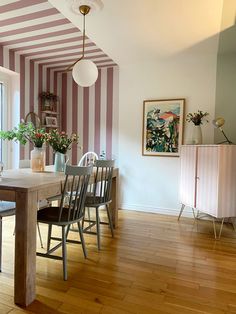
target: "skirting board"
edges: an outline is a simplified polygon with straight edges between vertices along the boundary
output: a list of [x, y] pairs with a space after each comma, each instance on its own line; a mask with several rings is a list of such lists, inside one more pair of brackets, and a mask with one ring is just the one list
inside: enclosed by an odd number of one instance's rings
[[[120, 210], [121, 209], [131, 210], [145, 212], [163, 214], [177, 216], [179, 215], [180, 209], [181, 205], [179, 208], [179, 209], [168, 208], [154, 207], [142, 205], [134, 204], [126, 204], [124, 203], [119, 206]], [[192, 208], [186, 207], [185, 208], [182, 214], [183, 217], [188, 217], [193, 218]]]

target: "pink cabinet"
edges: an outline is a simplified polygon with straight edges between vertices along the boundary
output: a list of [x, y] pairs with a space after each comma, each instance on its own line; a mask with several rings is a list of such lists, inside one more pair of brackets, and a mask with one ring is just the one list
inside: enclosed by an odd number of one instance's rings
[[182, 204], [194, 208], [218, 218], [228, 217], [232, 217], [236, 216], [236, 145], [183, 145], [181, 148], [181, 168], [180, 191], [180, 200]]

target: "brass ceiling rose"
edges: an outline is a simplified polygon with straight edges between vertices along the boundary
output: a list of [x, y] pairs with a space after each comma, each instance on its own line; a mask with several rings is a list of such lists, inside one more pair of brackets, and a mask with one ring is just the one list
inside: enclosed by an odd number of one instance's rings
[[87, 15], [90, 11], [90, 6], [86, 5], [81, 5], [80, 7], [79, 5], [79, 10], [82, 15]]

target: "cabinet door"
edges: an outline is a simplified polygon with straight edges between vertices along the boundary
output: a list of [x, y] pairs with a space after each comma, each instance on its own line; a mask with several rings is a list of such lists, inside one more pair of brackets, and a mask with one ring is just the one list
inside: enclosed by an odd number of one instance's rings
[[217, 146], [199, 146], [197, 149], [197, 169], [196, 192], [196, 208], [203, 212], [207, 213], [216, 217], [218, 216], [218, 196], [219, 162], [219, 150]]
[[188, 145], [190, 146], [182, 146], [181, 149], [181, 165], [180, 186], [180, 202], [186, 205], [191, 207], [195, 207], [195, 189], [196, 167], [196, 146]]

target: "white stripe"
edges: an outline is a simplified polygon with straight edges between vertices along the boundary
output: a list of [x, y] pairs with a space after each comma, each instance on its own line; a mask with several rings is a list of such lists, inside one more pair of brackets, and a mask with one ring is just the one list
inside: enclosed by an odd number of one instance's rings
[[[37, 48], [24, 49], [24, 47], [22, 47], [22, 50], [16, 51], [21, 54], [38, 52], [41, 51], [45, 51], [45, 54], [37, 55], [32, 56], [31, 58], [36, 57], [36, 58], [40, 58], [42, 56], [53, 56], [54, 54], [54, 52], [48, 53], [47, 52], [48, 50], [61, 48], [65, 48], [77, 45], [82, 44], [81, 41], [76, 40], [78, 39], [73, 40], [73, 38], [70, 42], [62, 44], [57, 44], [50, 46], [45, 46]], [[90, 47], [86, 47], [86, 52], [87, 50], [88, 49], [92, 49], [99, 48], [95, 45], [94, 45]], [[85, 39], [85, 43], [91, 43], [91, 40], [87, 39], [86, 41]], [[27, 46], [31, 46], [30, 42]], [[58, 52], [59, 55], [62, 52]], [[63, 53], [66, 53], [64, 50]], [[58, 53], [56, 52], [55, 52], [56, 55]], [[60, 41], [60, 38], [59, 39]]]
[[[69, 47], [82, 44], [82, 43], [81, 39], [80, 41], [76, 40], [76, 41], [58, 45], [48, 46], [44, 46], [44, 47], [27, 50], [19, 50], [18, 53], [23, 54], [39, 52], [44, 52], [46, 53], [31, 55], [33, 56], [27, 56], [27, 58], [36, 59], [45, 57], [56, 56], [60, 57], [60, 55], [70, 53], [76, 53], [81, 54], [82, 50], [82, 48], [70, 49], [60, 51], [52, 52], [47, 52], [53, 49], [65, 48]], [[98, 49], [95, 45], [94, 46], [88, 47], [86, 47], [86, 52], [88, 52], [91, 50]], [[86, 42], [90, 43], [91, 42], [90, 40], [86, 40]]]
[[106, 151], [106, 123], [107, 99], [107, 69], [101, 69], [101, 116], [100, 135], [100, 153], [103, 151], [107, 152]]
[[46, 80], [47, 76], [47, 73], [45, 68], [42, 68], [42, 91], [46, 91], [47, 84]]
[[5, 47], [3, 47], [3, 67], [9, 69], [9, 50]]
[[[30, 101], [30, 97], [29, 93], [30, 87], [30, 62], [27, 60], [25, 60], [25, 116], [29, 113], [30, 109], [29, 107]], [[30, 149], [28, 144], [26, 145], [25, 146], [25, 159], [29, 159], [30, 157]]]
[[88, 150], [90, 151], [94, 151], [94, 135], [95, 117], [95, 84], [89, 88], [89, 121], [88, 125], [89, 129], [88, 146]]
[[[1, 21], [12, 18], [22, 16], [28, 14], [37, 12], [52, 8], [52, 6], [50, 3], [46, 2], [44, 3], [42, 3], [26, 7], [10, 11], [5, 12], [0, 14], [0, 19]], [[1, 4], [2, 4], [2, 0], [1, 0]]]
[[[74, 58], [75, 59], [81, 57], [82, 51], [83, 50], [79, 49], [73, 50], [75, 49], [66, 52], [61, 51], [59, 55], [59, 53], [52, 53], [50, 54], [51, 56], [55, 56], [56, 57], [51, 59], [45, 60], [41, 60], [35, 62], [37, 63], [54, 62], [62, 60], [69, 60]], [[100, 51], [101, 52], [86, 53], [88, 52], [86, 49], [85, 57], [89, 57], [100, 56], [101, 59], [108, 58], [110, 57], [104, 57], [104, 52]], [[26, 57], [31, 59], [31, 60], [39, 58], [43, 58], [42, 55], [37, 55], [39, 56], [28, 57]], [[76, 55], [72, 56], [71, 55], [67, 56], [64, 56], [67, 53], [71, 54], [72, 53], [76, 53]], [[45, 56], [48, 57], [49, 57], [49, 53], [48, 55]], [[98, 58], [94, 60], [99, 60], [99, 58]], [[60, 56], [60, 54], [63, 55], [63, 56]], [[58, 54], [58, 58], [57, 56]], [[110, 58], [109, 60], [111, 60]]]
[[[66, 131], [68, 134], [70, 136], [72, 132], [72, 77], [71, 73], [67, 73], [67, 105], [66, 103], [67, 111], [67, 129]], [[70, 163], [72, 162], [71, 151], [70, 149], [67, 154], [69, 158]]]
[[37, 64], [34, 64], [34, 112], [38, 114], [38, 108], [39, 110], [38, 105], [38, 70], [39, 68]]
[[83, 154], [83, 88], [79, 86], [78, 87], [78, 117], [77, 119], [78, 123], [77, 132], [79, 136], [79, 146], [77, 158], [78, 160], [79, 161]]
[[3, 37], [2, 41], [6, 42], [14, 40], [23, 39], [27, 40], [28, 37], [31, 37], [39, 35], [48, 34], [55, 32], [64, 30], [68, 29], [72, 29], [75, 28], [73, 24], [69, 23], [61, 25], [58, 26], [42, 29], [36, 30], [29, 32], [22, 33], [14, 35], [8, 36]]
[[[36, 45], [38, 44], [42, 44], [50, 42], [54, 42], [55, 41], [67, 39], [71, 38], [72, 39], [78, 36], [81, 36], [81, 34], [78, 30], [78, 32], [75, 32], [68, 34], [57, 36], [50, 37], [36, 40], [32, 41], [33, 40], [23, 42], [16, 44], [5, 45], [10, 49], [15, 49], [21, 47], [22, 47], [22, 51], [24, 49], [23, 47]], [[49, 46], [52, 47], [54, 46]], [[48, 47], [47, 48], [48, 50]]]
[[[44, 65], [43, 68], [51, 68], [59, 66], [67, 65], [67, 66], [73, 63], [73, 61], [66, 61], [62, 63], [53, 63], [48, 65]], [[91, 59], [95, 64], [97, 60], [98, 61], [104, 61], [100, 63], [96, 66], [101, 65], [105, 65], [110, 63], [113, 61], [110, 59], [106, 59], [106, 60], [98, 58], [95, 59], [91, 58]]]
[[[23, 22], [17, 23], [17, 29], [19, 29], [31, 26], [43, 24], [48, 22], [52, 22], [52, 17], [50, 14], [49, 16], [43, 17], [37, 19], [25, 21]], [[4, 32], [14, 30], [16, 29], [16, 24], [12, 23], [14, 24], [11, 24], [0, 27], [0, 32]], [[60, 13], [53, 15], [53, 21], [65, 19], [65, 17]]]
[[119, 69], [117, 66], [113, 68], [113, 108], [112, 127], [112, 159], [119, 160], [118, 151], [119, 153], [119, 146], [118, 148], [119, 140], [118, 136], [119, 134], [118, 130], [119, 116]]

